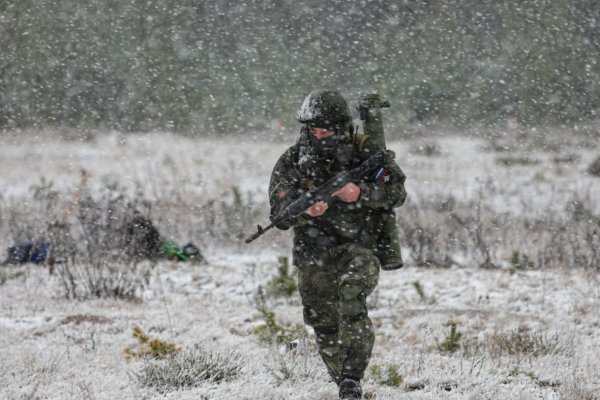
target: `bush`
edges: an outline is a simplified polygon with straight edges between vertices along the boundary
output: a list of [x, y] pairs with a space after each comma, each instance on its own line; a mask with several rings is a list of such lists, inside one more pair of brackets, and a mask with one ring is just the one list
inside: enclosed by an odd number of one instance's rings
[[79, 202], [77, 217], [81, 231], [81, 241], [86, 244], [84, 254], [88, 261], [101, 260], [135, 262], [145, 259], [154, 259], [160, 254], [160, 235], [150, 218], [138, 210], [145, 208], [143, 199], [137, 199], [129, 202], [120, 191], [109, 191], [108, 194], [98, 199], [88, 195]]
[[460, 342], [463, 334], [457, 330], [457, 323], [453, 321], [448, 323], [450, 330], [447, 336], [442, 342], [438, 344], [438, 349], [443, 352], [452, 353], [458, 350], [461, 346]]
[[600, 176], [600, 157], [598, 157], [592, 162], [588, 168], [587, 172], [592, 175], [599, 176]]
[[267, 294], [276, 297], [290, 297], [297, 289], [297, 285], [294, 279], [294, 277], [289, 274], [289, 264], [288, 257], [283, 256], [278, 258], [279, 265], [277, 275], [272, 278], [267, 285]]
[[518, 270], [533, 269], [535, 266], [534, 262], [525, 254], [516, 250], [514, 250], [511, 257], [511, 267]]
[[369, 369], [370, 377], [380, 384], [393, 387], [397, 387], [401, 385], [404, 380], [402, 376], [398, 373], [399, 369], [399, 366], [393, 363], [392, 363], [382, 367], [376, 364], [371, 365]]

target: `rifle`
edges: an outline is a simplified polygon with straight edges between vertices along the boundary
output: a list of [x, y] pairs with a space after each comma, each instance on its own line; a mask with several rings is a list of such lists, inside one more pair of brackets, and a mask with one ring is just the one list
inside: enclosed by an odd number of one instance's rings
[[290, 203], [284, 210], [271, 219], [272, 222], [265, 229], [261, 225], [257, 225], [257, 232], [244, 241], [250, 243], [278, 224], [284, 221], [289, 220], [298, 216], [315, 203], [319, 201], [331, 202], [332, 198], [331, 194], [345, 185], [350, 182], [357, 182], [376, 170], [381, 167], [385, 160], [386, 154], [384, 150], [379, 150], [355, 168], [345, 171], [339, 173], [324, 183], [313, 191], [306, 192], [298, 198]]

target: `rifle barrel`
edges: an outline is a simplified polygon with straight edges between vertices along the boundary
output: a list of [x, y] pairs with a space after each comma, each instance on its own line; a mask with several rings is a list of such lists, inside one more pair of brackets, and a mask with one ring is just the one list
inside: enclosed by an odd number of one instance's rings
[[245, 240], [245, 243], [249, 243], [253, 241], [259, 237], [264, 233], [270, 229], [276, 224], [272, 223], [271, 224], [266, 227], [267, 228], [262, 228], [262, 226], [261, 225], [257, 225], [257, 232]]

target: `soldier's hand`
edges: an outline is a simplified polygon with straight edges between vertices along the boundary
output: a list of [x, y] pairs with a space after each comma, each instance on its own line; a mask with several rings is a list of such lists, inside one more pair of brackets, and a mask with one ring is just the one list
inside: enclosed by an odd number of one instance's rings
[[313, 217], [317, 217], [323, 215], [328, 208], [328, 204], [326, 202], [322, 201], [317, 201], [310, 207], [306, 210], [305, 211], [309, 216]]
[[330, 195], [333, 197], [337, 197], [344, 202], [348, 203], [357, 201], [360, 196], [361, 190], [359, 186], [351, 182], [349, 182], [341, 188], [337, 190]]

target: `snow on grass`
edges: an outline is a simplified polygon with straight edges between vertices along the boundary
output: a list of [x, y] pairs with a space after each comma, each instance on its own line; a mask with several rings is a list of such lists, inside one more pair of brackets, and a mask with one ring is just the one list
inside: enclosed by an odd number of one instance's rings
[[[289, 256], [291, 240], [290, 232], [271, 231], [248, 247], [240, 241], [255, 231], [250, 223], [237, 241], [225, 241], [208, 247], [194, 234], [182, 238], [200, 244], [208, 263], [199, 265], [162, 261], [152, 270], [148, 287], [135, 302], [112, 299], [65, 300], [57, 274], [50, 275], [44, 265], [0, 266], [0, 398], [95, 399], [337, 399], [337, 389], [329, 380], [311, 339], [301, 340], [294, 350], [283, 353], [280, 345], [264, 344], [253, 331], [263, 323], [256, 300], [257, 288], [266, 286], [277, 270], [278, 256]], [[600, 280], [597, 270], [584, 270], [568, 264], [562, 269], [534, 269], [416, 268], [407, 256], [409, 266], [394, 272], [381, 271], [379, 287], [368, 299], [377, 336], [371, 365], [383, 371], [393, 368], [402, 379], [398, 386], [389, 386], [370, 368], [363, 388], [371, 398], [382, 399], [541, 399], [600, 399]], [[261, 208], [254, 223], [267, 223], [266, 192], [271, 168], [286, 145], [234, 138], [196, 139], [156, 133], [140, 135], [102, 135], [92, 142], [65, 142], [49, 134], [36, 138], [0, 137], [0, 170], [0, 190], [5, 201], [24, 201], [43, 175], [67, 200], [77, 184], [81, 167], [91, 171], [90, 191], [101, 194], [108, 185], [119, 185], [131, 194], [141, 192], [152, 201], [175, 195], [201, 205], [218, 198], [231, 199], [233, 187]], [[417, 204], [436, 196], [452, 195], [460, 199], [482, 199], [495, 211], [511, 210], [530, 216], [551, 212], [563, 213], [566, 199], [578, 194], [598, 198], [600, 188], [597, 178], [584, 174], [586, 161], [593, 158], [593, 151], [579, 150], [581, 161], [557, 167], [546, 154], [540, 154], [541, 164], [506, 166], [496, 163], [492, 154], [483, 151], [483, 141], [457, 137], [438, 139], [440, 156], [409, 153], [414, 142], [394, 142], [390, 144], [408, 177], [409, 200]], [[149, 360], [126, 360], [123, 349], [136, 343], [131, 330], [138, 325], [152, 337], [170, 341], [185, 350], [197, 345], [214, 354], [240, 353], [240, 372], [229, 380], [200, 382], [198, 386], [165, 393], [141, 384], [135, 377]], [[288, 328], [303, 322], [299, 295], [288, 298], [267, 298], [266, 306], [275, 313], [276, 322]], [[460, 336], [455, 353], [442, 351], [440, 344], [449, 339], [452, 323]], [[1, 241], [4, 247], [10, 243], [6, 236]]]
[[[140, 302], [129, 302], [113, 300], [66, 301], [59, 294], [59, 284], [41, 267], [28, 265], [10, 268], [29, 272], [8, 280], [2, 287], [2, 320], [0, 338], [3, 348], [0, 359], [3, 398], [16, 398], [33, 393], [48, 398], [82, 398], [89, 391], [94, 398], [162, 398], [159, 393], [147, 387], [140, 387], [131, 374], [140, 370], [144, 361], [126, 361], [122, 350], [136, 343], [131, 331], [135, 325], [142, 327], [150, 336], [172, 341], [182, 348], [199, 344], [213, 352], [234, 351], [242, 355], [241, 372], [234, 379], [218, 383], [207, 382], [199, 387], [166, 394], [167, 398], [249, 399], [259, 397], [269, 399], [336, 399], [335, 385], [329, 383], [312, 342], [307, 343], [290, 353], [280, 354], [278, 348], [261, 343], [252, 332], [260, 321], [254, 297], [257, 286], [266, 284], [276, 269], [276, 260], [228, 257], [232, 264], [216, 259], [207, 265], [195, 266], [184, 263], [162, 263], [157, 266], [150, 291]], [[563, 390], [572, 384], [591, 394], [599, 381], [597, 348], [600, 344], [598, 314], [600, 303], [597, 278], [584, 271], [533, 271], [519, 272], [454, 269], [437, 270], [408, 267], [399, 271], [382, 273], [377, 291], [371, 298], [371, 315], [378, 335], [371, 365], [383, 366], [396, 365], [404, 383], [397, 387], [388, 387], [367, 376], [365, 389], [383, 399], [483, 396], [489, 398], [560, 398]], [[494, 335], [510, 335], [516, 332], [550, 342], [548, 354], [512, 353], [507, 350], [491, 351]], [[279, 322], [287, 326], [302, 322], [300, 300], [295, 294], [291, 299], [268, 300]], [[451, 320], [462, 334], [460, 345], [479, 343], [479, 350], [470, 354], [462, 347], [454, 353], [443, 353], [438, 347], [448, 334]], [[423, 303], [411, 282], [420, 281], [427, 295], [436, 299], [434, 304]], [[28, 280], [31, 290], [22, 290]]]

